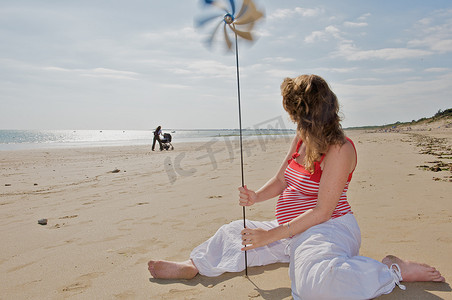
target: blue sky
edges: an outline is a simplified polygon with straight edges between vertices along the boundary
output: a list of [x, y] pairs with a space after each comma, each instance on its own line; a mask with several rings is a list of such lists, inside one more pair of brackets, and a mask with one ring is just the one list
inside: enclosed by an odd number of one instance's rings
[[[52, 1], [16, 0], [1, 0], [0, 6], [0, 129], [151, 129], [161, 124], [164, 128], [238, 128], [235, 59], [234, 54], [227, 54], [216, 44], [209, 50], [203, 43], [211, 28], [194, 28], [194, 19], [208, 12], [194, 0], [159, 1], [147, 0]], [[259, 7], [265, 9], [265, 20], [257, 25], [254, 34], [259, 37], [252, 46], [239, 42], [243, 128], [283, 115], [287, 127], [293, 128], [281, 106], [280, 84], [284, 78], [309, 73], [321, 75], [329, 82], [340, 100], [344, 127], [383, 124], [431, 116], [439, 110], [452, 108], [452, 4], [450, 0], [421, 1], [415, 0], [380, 1], [346, 0], [317, 1], [289, 0], [283, 1], [255, 0]]]

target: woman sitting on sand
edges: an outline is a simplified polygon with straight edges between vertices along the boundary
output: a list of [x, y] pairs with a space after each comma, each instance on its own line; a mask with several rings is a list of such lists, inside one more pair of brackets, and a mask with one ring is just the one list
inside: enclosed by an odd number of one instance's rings
[[289, 270], [293, 299], [369, 299], [391, 292], [396, 285], [403, 289], [402, 281], [434, 281], [441, 282], [445, 280], [435, 268], [422, 264], [403, 260], [393, 256], [387, 256], [380, 262], [370, 258], [358, 256], [361, 240], [359, 228], [347, 199], [346, 193], [357, 162], [356, 150], [352, 141], [345, 136], [340, 124], [338, 100], [324, 79], [315, 75], [303, 75], [293, 79], [286, 77], [281, 86], [284, 107], [297, 126], [297, 132], [288, 153], [276, 175], [256, 192], [244, 187], [239, 187], [239, 205], [248, 206], [279, 196], [276, 208], [276, 220], [261, 222], [246, 220], [246, 230], [240, 220], [223, 226], [208, 240], [193, 250], [188, 261], [182, 262], [156, 261], [152, 260], [147, 264], [153, 278], [190, 279], [199, 274], [206, 276], [217, 276], [225, 272], [239, 272], [245, 269], [243, 251], [247, 250], [248, 266], [259, 266], [279, 262], [289, 262]]

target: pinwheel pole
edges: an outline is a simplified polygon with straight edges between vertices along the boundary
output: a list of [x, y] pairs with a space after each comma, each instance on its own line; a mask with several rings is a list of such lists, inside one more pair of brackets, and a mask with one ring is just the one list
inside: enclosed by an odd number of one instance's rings
[[[238, 107], [239, 129], [240, 148], [241, 168], [241, 184], [243, 188], [245, 184], [244, 175], [243, 151], [242, 130], [241, 113], [240, 80], [239, 69], [238, 48], [238, 44], [237, 35], [235, 32], [235, 46], [236, 66], [237, 88], [238, 89], [237, 93], [238, 97]], [[245, 206], [242, 207], [243, 219], [243, 225], [245, 229], [246, 227], [246, 211]], [[248, 276], [247, 263], [247, 253], [246, 250], [244, 255], [245, 263], [245, 275]]]
[[[236, 74], [237, 79], [239, 128], [239, 137], [241, 165], [241, 181], [242, 187], [244, 187], [243, 148], [241, 113], [240, 88], [239, 62], [238, 45], [238, 36], [246, 40], [250, 41], [254, 40], [250, 32], [253, 28], [256, 21], [263, 17], [263, 12], [259, 11], [251, 0], [243, 0], [240, 11], [236, 14], [235, 5], [235, 0], [231, 0], [222, 2], [221, 0], [204, 0], [204, 4], [210, 6], [215, 7], [223, 11], [221, 14], [217, 14], [197, 20], [198, 26], [202, 26], [220, 17], [221, 17], [220, 22], [215, 27], [210, 37], [207, 41], [208, 45], [211, 44], [221, 24], [223, 24], [224, 37], [228, 50], [232, 51], [232, 42], [231, 42], [227, 32], [227, 27], [233, 31], [235, 39]], [[248, 277], [247, 260], [247, 251], [245, 251], [245, 273]], [[245, 207], [242, 207], [243, 213], [243, 223], [245, 229], [246, 227]], [[244, 28], [246, 30], [242, 31], [237, 29], [236, 25]], [[230, 4], [225, 6], [224, 2]]]

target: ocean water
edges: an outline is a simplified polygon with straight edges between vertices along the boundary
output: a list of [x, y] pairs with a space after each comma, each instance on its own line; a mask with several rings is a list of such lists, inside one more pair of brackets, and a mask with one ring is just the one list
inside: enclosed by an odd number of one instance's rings
[[[0, 151], [34, 149], [57, 148], [68, 148], [110, 146], [143, 145], [151, 145], [153, 138], [153, 130], [0, 130]], [[237, 139], [239, 135], [239, 129], [201, 129], [197, 130], [175, 129], [162, 130], [165, 133], [170, 133], [172, 137], [172, 144], [187, 142], [194, 142], [207, 141], [213, 138], [220, 137], [227, 137], [233, 139]], [[294, 131], [286, 129], [245, 129], [241, 132], [244, 138], [256, 138], [263, 135], [293, 135]]]

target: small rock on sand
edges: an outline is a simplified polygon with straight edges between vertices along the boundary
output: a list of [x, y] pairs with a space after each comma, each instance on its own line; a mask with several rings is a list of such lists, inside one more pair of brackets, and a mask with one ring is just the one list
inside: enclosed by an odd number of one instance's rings
[[38, 219], [38, 224], [43, 225], [47, 225], [47, 221], [49, 220], [46, 219], [40, 219], [39, 221]]

